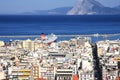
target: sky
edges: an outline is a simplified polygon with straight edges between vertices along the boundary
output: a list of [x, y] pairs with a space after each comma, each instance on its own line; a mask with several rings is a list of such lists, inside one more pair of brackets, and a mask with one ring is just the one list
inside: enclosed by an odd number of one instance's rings
[[[46, 10], [53, 9], [59, 7], [61, 7], [72, 6], [76, 4], [77, 0], [0, 0], [0, 14], [11, 14], [18, 13], [27, 12], [31, 12], [35, 10]], [[98, 1], [104, 5], [106, 6], [113, 7], [119, 5], [120, 5], [120, 0], [96, 0]]]

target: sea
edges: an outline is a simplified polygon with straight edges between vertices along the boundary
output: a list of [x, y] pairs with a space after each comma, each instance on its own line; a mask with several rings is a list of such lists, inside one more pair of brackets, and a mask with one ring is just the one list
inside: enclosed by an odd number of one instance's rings
[[[32, 35], [40, 35], [41, 33], [45, 33], [47, 35], [52, 33], [58, 35], [82, 35], [99, 34], [105, 34], [109, 35], [110, 34], [119, 34], [120, 32], [120, 15], [0, 15], [0, 36], [11, 36]], [[93, 36], [92, 38], [92, 42], [95, 42], [99, 40], [109, 39], [112, 40], [120, 39], [120, 35], [116, 35], [112, 36], [107, 36], [107, 38], [106, 38], [99, 36]], [[4, 40], [4, 41], [8, 42], [11, 38], [6, 38], [0, 37], [0, 40]], [[59, 40], [62, 39], [69, 39], [67, 38], [61, 37], [63, 38], [59, 38]], [[17, 38], [12, 38], [14, 40], [19, 39]], [[21, 39], [25, 39], [27, 38], [23, 38]]]

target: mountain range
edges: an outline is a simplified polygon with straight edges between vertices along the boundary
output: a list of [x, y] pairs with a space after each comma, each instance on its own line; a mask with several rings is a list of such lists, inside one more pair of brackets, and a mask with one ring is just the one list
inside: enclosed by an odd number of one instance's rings
[[98, 15], [99, 13], [99, 15], [106, 14], [120, 14], [120, 9], [119, 11], [120, 8], [119, 7], [113, 8], [103, 6], [102, 4], [97, 1], [93, 0], [78, 0], [77, 4], [74, 6], [73, 7], [70, 11], [69, 10], [67, 14], [70, 15], [90, 15], [94, 14]]
[[[22, 13], [23, 15], [66, 15], [68, 11], [72, 9], [72, 7], [60, 7], [60, 8], [51, 9], [51, 10], [36, 10], [31, 12], [24, 12], [24, 13]], [[21, 13], [20, 13], [21, 14]]]
[[57, 8], [49, 10], [38, 10], [31, 12], [26, 12], [22, 14], [31, 15], [116, 15], [120, 14], [120, 5], [113, 8], [103, 6], [102, 4], [95, 0], [78, 0], [78, 2], [72, 7], [65, 7]]

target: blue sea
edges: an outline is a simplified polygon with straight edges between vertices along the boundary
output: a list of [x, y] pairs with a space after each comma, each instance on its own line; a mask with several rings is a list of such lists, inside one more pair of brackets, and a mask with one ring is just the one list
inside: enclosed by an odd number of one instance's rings
[[[13, 35], [40, 35], [42, 33], [49, 34], [53, 33], [57, 35], [65, 35], [63, 34], [70, 35], [76, 35], [81, 34], [79, 35], [93, 34], [97, 34], [95, 33], [102, 34], [115, 34], [120, 33], [120, 15], [80, 15], [82, 16], [78, 15], [71, 16], [63, 15], [0, 15], [0, 36]], [[109, 39], [120, 39], [120, 36], [115, 36], [111, 38]]]

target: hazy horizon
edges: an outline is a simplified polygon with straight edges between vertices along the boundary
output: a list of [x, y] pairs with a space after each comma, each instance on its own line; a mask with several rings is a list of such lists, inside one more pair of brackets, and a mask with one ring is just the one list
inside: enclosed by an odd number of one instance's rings
[[[27, 12], [31, 12], [37, 10], [48, 10], [57, 8], [62, 7], [67, 7], [71, 6], [71, 7], [75, 5], [78, 0], [1, 0], [0, 3], [0, 14], [15, 14]], [[112, 7], [116, 7], [114, 6], [120, 5], [120, 0], [106, 0], [108, 1], [102, 0], [95, 0], [97, 1], [104, 5], [105, 6]]]

